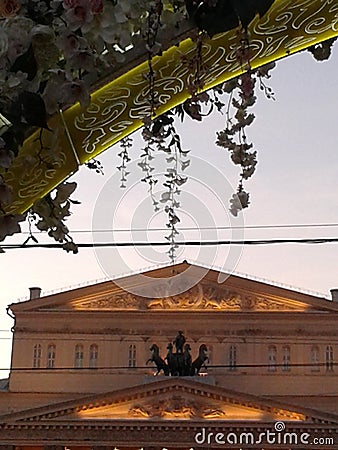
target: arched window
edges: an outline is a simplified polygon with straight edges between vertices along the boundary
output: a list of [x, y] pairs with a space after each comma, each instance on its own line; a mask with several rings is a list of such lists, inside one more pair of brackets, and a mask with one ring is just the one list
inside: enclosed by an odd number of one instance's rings
[[98, 358], [98, 346], [95, 344], [91, 344], [89, 350], [89, 367], [92, 368], [97, 368]]
[[231, 345], [229, 348], [228, 361], [228, 367], [230, 371], [234, 371], [236, 370], [237, 362], [237, 349], [235, 345]]
[[40, 344], [36, 344], [33, 348], [33, 368], [39, 368], [41, 367], [41, 363], [42, 349]]
[[275, 372], [277, 369], [277, 350], [276, 346], [272, 345], [268, 347], [268, 370], [271, 372]]
[[329, 372], [333, 372], [334, 368], [334, 362], [333, 347], [330, 345], [329, 344], [326, 348], [326, 371]]
[[128, 367], [136, 367], [136, 346], [135, 344], [131, 344], [129, 345], [128, 358]]
[[319, 347], [316, 345], [315, 345], [311, 347], [311, 370], [312, 372], [316, 372], [320, 371], [320, 367], [319, 363], [320, 359], [319, 352]]
[[290, 351], [290, 347], [288, 346], [283, 346], [282, 353], [283, 361], [282, 370], [285, 371], [283, 372], [290, 371], [290, 357], [291, 359]]
[[83, 366], [83, 345], [79, 344], [77, 344], [75, 348], [75, 352], [74, 365], [75, 368], [82, 368]]
[[49, 344], [47, 350], [47, 368], [54, 368], [55, 366], [56, 347], [54, 344]]

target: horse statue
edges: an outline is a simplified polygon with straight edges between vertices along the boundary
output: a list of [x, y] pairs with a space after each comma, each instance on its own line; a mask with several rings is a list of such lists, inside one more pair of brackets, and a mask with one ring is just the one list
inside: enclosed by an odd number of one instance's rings
[[189, 344], [185, 344], [184, 346], [183, 357], [183, 376], [188, 376], [191, 374], [192, 364], [192, 358], [190, 353], [191, 349], [190, 345]]
[[205, 364], [206, 361], [209, 362], [209, 359], [207, 355], [207, 347], [205, 344], [201, 344], [199, 348], [199, 354], [197, 358], [192, 362], [191, 369], [191, 375], [199, 375], [199, 373], [203, 365], [207, 370], [207, 368]]
[[173, 353], [173, 344], [171, 343], [169, 343], [167, 347], [168, 351], [165, 359], [167, 362], [169, 370], [171, 376], [178, 376], [180, 375], [179, 370], [179, 366], [178, 362], [177, 355]]
[[[192, 360], [190, 344], [186, 343], [186, 341], [182, 331], [179, 331], [175, 341], [171, 342], [167, 345], [167, 356], [163, 359], [161, 358], [159, 348], [155, 343], [149, 348], [153, 355], [148, 360], [146, 364], [150, 362], [156, 363], [157, 371], [155, 375], [159, 375], [162, 370], [165, 376], [198, 376], [203, 365], [206, 369], [206, 362], [209, 362], [207, 346], [204, 344], [200, 345], [198, 357], [193, 362]], [[176, 352], [174, 352], [174, 345], [176, 348]]]
[[148, 359], [149, 360], [145, 363], [148, 364], [150, 362], [154, 362], [157, 368], [157, 373], [154, 375], [158, 376], [162, 369], [163, 371], [165, 376], [169, 376], [169, 368], [165, 361], [162, 359], [159, 353], [159, 347], [155, 344], [153, 344], [150, 348], [151, 353], [152, 351], [152, 357]]

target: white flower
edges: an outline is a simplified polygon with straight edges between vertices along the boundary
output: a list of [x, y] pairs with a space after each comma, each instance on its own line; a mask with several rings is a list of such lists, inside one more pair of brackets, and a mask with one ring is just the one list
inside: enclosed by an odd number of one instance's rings
[[243, 190], [242, 190], [233, 195], [230, 201], [230, 212], [235, 216], [237, 216], [239, 211], [243, 209], [248, 207], [249, 203], [249, 194]]
[[72, 56], [79, 51], [82, 42], [84, 42], [84, 39], [79, 37], [75, 33], [71, 32], [68, 31], [70, 30], [66, 30], [56, 39], [56, 44], [61, 51], [62, 51], [64, 55], [67, 59]]
[[91, 72], [95, 71], [95, 59], [94, 54], [89, 52], [90, 51], [81, 51], [74, 53], [72, 56], [68, 61], [72, 69], [80, 69], [85, 70], [89, 72]]
[[69, 79], [64, 71], [59, 70], [59, 71], [53, 73], [44, 91], [43, 96], [47, 112], [50, 114], [57, 112], [60, 108], [64, 108], [78, 102], [84, 107], [89, 105], [90, 100], [90, 96], [88, 87], [85, 81], [77, 79]]
[[60, 97], [62, 96], [62, 86], [66, 79], [66, 75], [64, 71], [59, 70], [57, 71], [50, 71], [50, 75], [49, 79], [42, 96], [44, 100], [47, 113], [49, 114], [53, 114], [59, 110], [61, 101]]
[[117, 4], [114, 9], [114, 13], [115, 19], [117, 23], [123, 23], [128, 21], [128, 19], [125, 12], [122, 8], [120, 4]]
[[77, 0], [75, 5], [66, 10], [65, 15], [70, 30], [75, 31], [81, 28], [83, 32], [89, 31], [87, 30], [91, 27], [87, 27], [93, 19], [93, 14], [89, 7], [87, 0]]
[[20, 16], [18, 16], [13, 19], [5, 21], [4, 25], [4, 29], [7, 34], [8, 40], [8, 50], [7, 55], [11, 63], [14, 63], [17, 57], [26, 52], [29, 47], [31, 43], [31, 32], [34, 25], [34, 22], [30, 19]]
[[67, 81], [61, 86], [62, 91], [62, 95], [61, 99], [63, 106], [70, 105], [80, 101], [81, 106], [84, 107], [88, 106], [90, 102], [90, 96], [88, 88], [83, 80], [73, 80], [71, 81]]
[[7, 83], [9, 88], [12, 89], [18, 87], [23, 84], [26, 80], [27, 78], [27, 74], [20, 71], [16, 72], [18, 73], [10, 73], [8, 76], [8, 78]]

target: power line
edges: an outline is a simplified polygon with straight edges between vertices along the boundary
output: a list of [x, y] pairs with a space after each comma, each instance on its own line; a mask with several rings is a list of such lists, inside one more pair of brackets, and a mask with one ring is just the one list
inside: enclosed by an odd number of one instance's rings
[[[260, 225], [226, 226], [185, 227], [177, 227], [177, 231], [189, 231], [210, 230], [219, 231], [224, 230], [247, 229], [286, 229], [317, 228], [331, 228], [338, 227], [338, 223], [325, 223], [321, 224], [292, 224], [270, 225]], [[169, 229], [161, 227], [156, 228], [140, 228], [132, 229], [128, 228], [122, 229], [82, 230], [71, 230], [70, 233], [107, 233], [112, 232], [116, 233], [127, 232], [155, 232], [166, 231]], [[27, 231], [21, 233], [26, 235], [31, 233]], [[33, 232], [33, 234], [44, 234], [41, 232]]]
[[[198, 241], [178, 241], [174, 242], [179, 246], [209, 246], [232, 245], [262, 245], [285, 244], [319, 244], [336, 243], [338, 242], [338, 238], [308, 238], [304, 239], [279, 239], [257, 240], [220, 240]], [[112, 247], [148, 247], [152, 246], [154, 247], [171, 246], [170, 242], [160, 241], [155, 242], [143, 241], [138, 242], [116, 242], [94, 243], [80, 243], [76, 244], [78, 248], [89, 248]], [[5, 250], [13, 249], [44, 248], [55, 249], [63, 247], [63, 244], [54, 243], [42, 244], [36, 243], [34, 244], [2, 244], [1, 248]]]
[[[319, 368], [323, 367], [328, 368], [332, 368], [338, 366], [338, 363], [334, 362], [328, 363], [324, 362], [315, 364], [309, 363], [289, 363], [288, 365], [282, 364], [276, 364], [272, 365], [268, 364], [236, 364], [235, 366], [227, 364], [215, 365], [211, 365], [207, 364], [207, 369], [227, 369], [231, 372], [235, 372], [237, 369], [256, 368], [278, 369], [279, 368], [286, 369], [300, 367], [314, 367]], [[11, 370], [11, 372], [20, 371], [43, 371], [49, 373], [53, 371], [65, 371], [74, 370], [81, 371], [88, 370], [96, 372], [100, 370], [122, 370], [126, 369], [135, 371], [156, 369], [156, 366], [145, 365], [147, 366], [136, 366], [132, 367], [128, 366], [109, 366], [87, 367], [76, 367], [72, 366], [47, 368], [18, 367], [6, 368], [0, 368], [0, 370]]]

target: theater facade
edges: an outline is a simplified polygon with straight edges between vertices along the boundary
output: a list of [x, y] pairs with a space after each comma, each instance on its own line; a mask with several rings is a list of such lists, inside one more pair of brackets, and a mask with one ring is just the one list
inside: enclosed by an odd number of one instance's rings
[[241, 449], [338, 449], [337, 363], [338, 341], [337, 325], [338, 311], [337, 291], [333, 289], [331, 300], [261, 282], [184, 263], [42, 297], [38, 288], [31, 288], [31, 298], [27, 301], [10, 304], [8, 311], [13, 318], [13, 344], [11, 370], [8, 385], [0, 390], [0, 450], [52, 450], [211, 449], [216, 448]]

